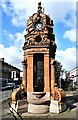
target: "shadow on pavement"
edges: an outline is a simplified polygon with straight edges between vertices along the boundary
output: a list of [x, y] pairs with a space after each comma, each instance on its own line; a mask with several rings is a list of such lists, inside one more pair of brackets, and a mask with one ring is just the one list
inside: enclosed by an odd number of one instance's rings
[[78, 95], [70, 95], [72, 96], [67, 96], [66, 98], [66, 102], [67, 106], [70, 110], [76, 108], [77, 107], [76, 103], [78, 102]]

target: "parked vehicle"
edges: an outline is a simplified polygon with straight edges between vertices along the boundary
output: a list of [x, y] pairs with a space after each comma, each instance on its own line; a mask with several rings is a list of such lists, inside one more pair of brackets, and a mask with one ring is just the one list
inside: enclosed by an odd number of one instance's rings
[[6, 87], [5, 85], [5, 90], [12, 90], [14, 88], [12, 86], [8, 85]]
[[13, 87], [14, 88], [15, 87], [15, 83], [9, 83], [6, 85]]
[[5, 87], [2, 87], [2, 91], [7, 90], [13, 90], [15, 87], [15, 83], [7, 83]]

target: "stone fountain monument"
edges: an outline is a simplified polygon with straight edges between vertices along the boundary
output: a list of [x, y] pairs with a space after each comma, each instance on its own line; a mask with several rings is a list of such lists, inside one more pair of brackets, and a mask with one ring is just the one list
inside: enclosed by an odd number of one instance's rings
[[[27, 105], [27, 112], [32, 113], [45, 113], [50, 112], [57, 113], [62, 112], [65, 108], [65, 93], [63, 89], [57, 87], [55, 80], [55, 66], [56, 62], [55, 57], [56, 48], [57, 48], [55, 41], [55, 36], [53, 32], [53, 25], [54, 27], [53, 21], [49, 16], [45, 14], [42, 10], [41, 2], [39, 3], [38, 4], [38, 8], [37, 13], [35, 13], [30, 17], [29, 17], [26, 28], [26, 34], [24, 35], [25, 39], [25, 42], [23, 48], [24, 54], [24, 58], [22, 62], [23, 66], [23, 73], [22, 84], [19, 88], [14, 90], [12, 94], [12, 103], [11, 108], [12, 106], [13, 110], [18, 111], [20, 105], [21, 106], [24, 102], [24, 107], [26, 103]], [[21, 109], [23, 112], [23, 107]]]

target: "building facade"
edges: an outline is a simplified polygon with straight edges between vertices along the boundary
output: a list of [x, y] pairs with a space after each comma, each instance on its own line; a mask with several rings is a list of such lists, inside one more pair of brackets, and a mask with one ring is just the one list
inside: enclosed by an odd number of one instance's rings
[[75, 68], [70, 71], [70, 77], [73, 82], [73, 87], [74, 89], [75, 85], [74, 83], [78, 82], [78, 67]]
[[0, 58], [0, 84], [1, 82], [2, 86], [4, 86], [9, 82], [13, 82], [17, 84], [18, 83], [20, 83], [20, 69], [17, 68], [9, 64], [4, 61], [4, 58]]

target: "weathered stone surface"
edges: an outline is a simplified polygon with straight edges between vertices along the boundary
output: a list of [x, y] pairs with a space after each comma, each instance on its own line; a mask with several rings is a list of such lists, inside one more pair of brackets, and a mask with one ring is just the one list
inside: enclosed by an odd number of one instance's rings
[[33, 113], [40, 113], [38, 114], [42, 113], [46, 113], [49, 112], [49, 106], [47, 105], [41, 105], [29, 104], [28, 107], [28, 112]]
[[[27, 96], [28, 106], [28, 112], [33, 113], [45, 113], [49, 111], [50, 99], [50, 93], [48, 92], [45, 94], [43, 94], [45, 95], [40, 98], [38, 98], [35, 96], [36, 95], [30, 92], [28, 93], [27, 94], [28, 98]], [[34, 93], [36, 93], [35, 91]]]
[[[42, 103], [43, 101], [50, 101], [50, 92], [46, 92], [46, 94], [42, 98], [38, 99], [35, 95], [33, 95], [33, 92], [27, 92], [27, 100], [29, 104], [31, 101], [33, 102], [34, 101], [35, 104], [35, 101], [38, 101], [36, 103], [39, 101], [40, 102]], [[34, 100], [35, 100], [35, 101]]]
[[59, 105], [58, 101], [54, 100], [51, 100], [50, 107], [50, 112], [55, 113], [59, 113], [60, 106]]
[[58, 113], [62, 112], [66, 110], [66, 103], [64, 103], [60, 104], [59, 102], [55, 100], [51, 100], [50, 107], [50, 112], [54, 113]]

